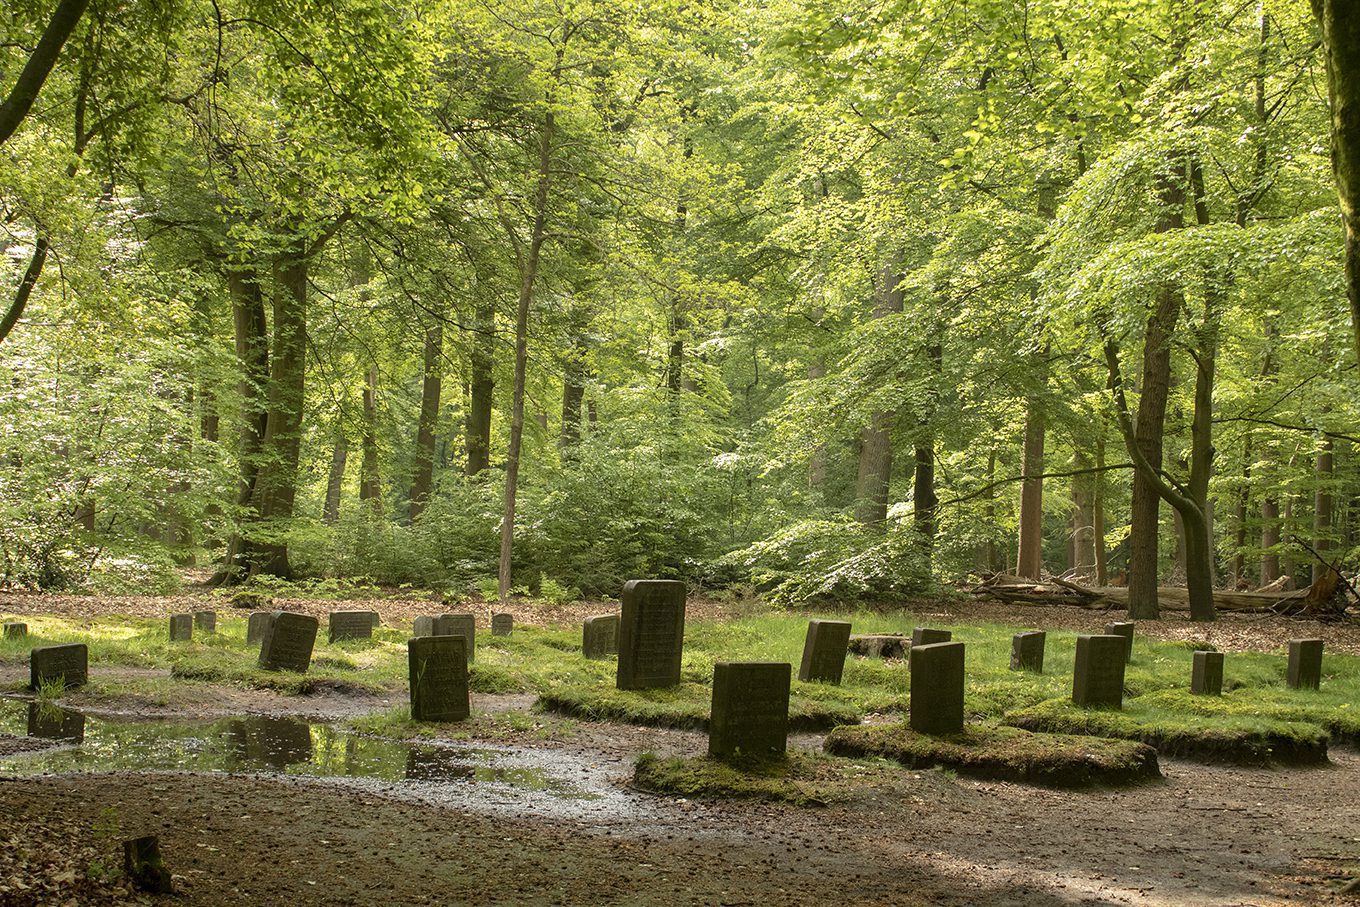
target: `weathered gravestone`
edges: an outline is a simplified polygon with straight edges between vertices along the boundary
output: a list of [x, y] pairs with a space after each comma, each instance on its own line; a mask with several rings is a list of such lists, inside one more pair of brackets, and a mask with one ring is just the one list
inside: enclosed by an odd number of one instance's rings
[[418, 721], [454, 721], [466, 719], [470, 714], [467, 661], [467, 639], [461, 635], [419, 637], [408, 641], [409, 688], [412, 719]]
[[614, 614], [588, 616], [583, 623], [582, 649], [584, 657], [590, 659], [597, 659], [618, 653], [618, 642], [620, 617]]
[[417, 638], [421, 637], [434, 635], [434, 625], [435, 617], [430, 615], [422, 615], [415, 617], [413, 625], [413, 637]]
[[1079, 635], [1077, 639], [1074, 671], [1073, 702], [1084, 707], [1105, 707], [1122, 708], [1122, 702], [1126, 657], [1127, 637], [1120, 635]]
[[624, 585], [619, 630], [619, 655], [616, 686], [625, 690], [675, 686], [679, 683], [683, 643], [686, 589], [682, 582], [666, 580], [630, 580]]
[[192, 639], [194, 624], [194, 618], [192, 614], [186, 613], [182, 614], [172, 614], [169, 619], [169, 640], [174, 641], [187, 641]]
[[216, 627], [216, 612], [211, 610], [198, 611], [193, 613], [193, 621], [195, 628], [205, 633], [215, 633]]
[[912, 647], [948, 642], [952, 640], [952, 631], [923, 627], [915, 627], [912, 632], [911, 643]]
[[1321, 680], [1324, 642], [1322, 639], [1295, 639], [1288, 642], [1288, 669], [1287, 680], [1289, 688], [1302, 689], [1319, 689]]
[[491, 634], [494, 636], [507, 636], [511, 635], [513, 627], [513, 615], [506, 613], [500, 613], [492, 615], [491, 624]]
[[269, 623], [273, 618], [275, 612], [263, 611], [253, 612], [249, 617], [247, 631], [247, 644], [252, 645], [262, 642]]
[[1010, 666], [1011, 670], [1042, 673], [1046, 639], [1046, 633], [1042, 631], [1027, 631], [1013, 635]]
[[1224, 654], [1220, 652], [1202, 651], [1194, 651], [1193, 657], [1191, 693], [1198, 695], [1221, 695], [1224, 663]]
[[8, 639], [15, 639], [27, 637], [28, 632], [28, 628], [26, 623], [18, 622], [9, 622], [4, 624], [4, 637]]
[[343, 640], [371, 639], [375, 623], [375, 612], [364, 610], [330, 612], [328, 616], [328, 640], [332, 643]]
[[851, 632], [850, 622], [814, 619], [809, 622], [799, 674], [800, 682], [824, 682], [838, 685], [841, 681]]
[[466, 642], [466, 660], [469, 665], [475, 663], [476, 641], [476, 625], [475, 616], [471, 613], [446, 613], [440, 615], [434, 622], [434, 636], [455, 636], [464, 638]]
[[959, 733], [963, 730], [964, 714], [964, 644], [960, 642], [941, 642], [912, 647], [910, 662], [910, 727], [916, 732], [935, 735]]
[[1135, 622], [1116, 622], [1107, 624], [1104, 635], [1117, 635], [1125, 638], [1125, 663], [1131, 662], [1135, 629]]
[[789, 695], [792, 669], [788, 663], [731, 663], [721, 662], [714, 665], [713, 685], [709, 729], [709, 754], [716, 757], [729, 757], [739, 752], [748, 756], [783, 755], [787, 747]]
[[260, 667], [269, 670], [289, 670], [305, 673], [309, 666], [320, 622], [315, 617], [291, 612], [278, 611], [273, 613], [272, 619], [268, 622], [263, 639], [258, 663]]
[[83, 742], [85, 725], [85, 716], [78, 711], [62, 708], [46, 702], [29, 701], [27, 713], [27, 735], [31, 737]]
[[62, 680], [66, 689], [84, 685], [88, 680], [88, 647], [84, 644], [64, 644], [32, 648], [30, 656], [30, 689], [36, 691], [40, 689], [42, 684]]

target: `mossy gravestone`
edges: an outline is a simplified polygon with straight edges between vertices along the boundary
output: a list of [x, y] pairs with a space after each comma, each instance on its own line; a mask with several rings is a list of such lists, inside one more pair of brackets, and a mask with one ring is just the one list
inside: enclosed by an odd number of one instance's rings
[[952, 631], [923, 627], [915, 627], [912, 632], [911, 643], [912, 648], [919, 646], [948, 642], [952, 640]]
[[513, 615], [505, 613], [501, 613], [492, 615], [491, 624], [491, 634], [494, 636], [511, 636], [513, 627]]
[[308, 669], [319, 628], [319, 621], [313, 616], [281, 611], [274, 612], [261, 643], [261, 649], [258, 665], [265, 670], [286, 670], [304, 672]]
[[841, 681], [851, 632], [850, 622], [814, 619], [809, 622], [798, 679], [804, 682], [824, 682], [838, 685]]
[[409, 688], [412, 719], [418, 721], [456, 721], [466, 719], [470, 713], [467, 660], [467, 641], [465, 637], [454, 635], [418, 637], [408, 641]]
[[455, 636], [464, 638], [466, 642], [466, 660], [469, 665], [475, 663], [476, 643], [476, 625], [475, 616], [470, 613], [446, 613], [439, 616], [435, 622], [435, 636]]
[[1122, 708], [1122, 703], [1126, 658], [1127, 637], [1120, 635], [1079, 635], [1077, 639], [1074, 671], [1073, 700], [1078, 706]]
[[616, 684], [618, 689], [626, 690], [670, 687], [679, 684], [683, 642], [686, 588], [682, 582], [666, 580], [631, 580], [624, 585], [619, 632], [619, 657]]
[[275, 612], [259, 611], [251, 614], [248, 619], [247, 636], [247, 644], [252, 645], [262, 642], [269, 623], [272, 619]]
[[193, 620], [195, 628], [204, 633], [215, 633], [216, 627], [216, 611], [208, 610], [193, 612]]
[[7, 639], [20, 639], [26, 637], [28, 633], [27, 623], [17, 622], [4, 623], [4, 637]]
[[709, 734], [709, 755], [721, 758], [740, 754], [748, 756], [779, 756], [785, 753], [787, 746], [789, 698], [792, 669], [788, 663], [749, 662], [745, 663], [716, 663], [714, 669]]
[[1010, 668], [1014, 671], [1025, 671], [1042, 674], [1046, 639], [1046, 633], [1042, 631], [1028, 631], [1013, 635]]
[[174, 641], [188, 641], [192, 639], [194, 624], [194, 618], [193, 614], [172, 614], [169, 619], [169, 640]]
[[1117, 635], [1125, 638], [1125, 663], [1131, 662], [1135, 629], [1135, 622], [1116, 622], [1107, 624], [1104, 635]]
[[618, 653], [619, 616], [614, 614], [588, 616], [583, 623], [582, 651], [586, 659], [598, 659]]
[[1191, 693], [1197, 695], [1221, 695], [1224, 660], [1223, 652], [1195, 651], [1193, 657]]
[[371, 639], [375, 623], [375, 613], [367, 610], [329, 612], [328, 618], [328, 640], [332, 643], [345, 640]]
[[912, 647], [910, 661], [910, 703], [909, 722], [913, 731], [932, 735], [953, 734], [962, 732], [964, 720], [964, 644], [960, 642], [943, 642]]
[[88, 647], [84, 644], [66, 644], [38, 647], [30, 651], [30, 690], [38, 691], [44, 683], [53, 683], [60, 679], [67, 690], [85, 684], [88, 680]]
[[1302, 689], [1319, 689], [1321, 682], [1324, 641], [1320, 639], [1295, 639], [1288, 642], [1288, 663], [1287, 680], [1289, 688]]

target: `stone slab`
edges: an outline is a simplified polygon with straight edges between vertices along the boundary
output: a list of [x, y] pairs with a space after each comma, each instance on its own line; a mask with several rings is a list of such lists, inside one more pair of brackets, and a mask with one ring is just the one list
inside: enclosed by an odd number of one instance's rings
[[1221, 695], [1222, 689], [1224, 654], [1220, 652], [1202, 651], [1194, 651], [1193, 656], [1191, 693], [1198, 695]]
[[909, 718], [911, 729], [919, 733], [938, 735], [959, 733], [963, 730], [964, 714], [965, 645], [960, 642], [939, 642], [912, 647], [910, 661], [910, 707]]
[[337, 641], [371, 639], [374, 627], [375, 612], [367, 610], [332, 611], [328, 615], [328, 641], [332, 643]]
[[1321, 680], [1324, 643], [1323, 639], [1295, 639], [1288, 642], [1288, 661], [1287, 680], [1289, 688], [1302, 689], [1319, 689]]
[[216, 633], [216, 611], [210, 610], [193, 611], [193, 620], [195, 628], [199, 631], [205, 633]]
[[814, 619], [809, 621], [798, 679], [804, 682], [822, 682], [839, 685], [841, 681], [851, 633], [851, 622]]
[[911, 647], [934, 644], [952, 641], [952, 631], [923, 627], [917, 627], [912, 630], [911, 641]]
[[683, 646], [686, 588], [682, 582], [669, 580], [631, 580], [623, 586], [619, 633], [619, 655], [616, 687], [625, 690], [669, 687], [679, 684]]
[[174, 641], [188, 641], [192, 639], [195, 621], [193, 615], [188, 613], [172, 614], [169, 618], [169, 640]]
[[739, 754], [750, 756], [777, 756], [785, 753], [787, 747], [789, 698], [792, 667], [786, 662], [721, 662], [714, 665], [712, 696], [709, 729], [709, 754], [716, 757], [728, 757]]
[[467, 655], [467, 639], [460, 635], [434, 635], [408, 640], [408, 659], [411, 717], [417, 721], [455, 721], [467, 719], [470, 714]]
[[600, 659], [618, 653], [618, 644], [620, 617], [616, 614], [606, 614], [587, 617], [583, 623], [582, 651], [586, 659]]
[[64, 678], [64, 687], [69, 689], [83, 685], [88, 682], [88, 647], [81, 643], [37, 647], [31, 650], [30, 659], [30, 690], [38, 691], [44, 682], [54, 681], [58, 678]]
[[1079, 706], [1122, 708], [1122, 701], [1128, 641], [1126, 635], [1081, 635], [1077, 636], [1072, 700]]
[[304, 672], [308, 669], [319, 628], [319, 622], [316, 617], [290, 612], [276, 611], [268, 623], [261, 644], [259, 667], [268, 670], [286, 670]]
[[1013, 635], [1010, 668], [1014, 671], [1025, 671], [1042, 674], [1046, 641], [1046, 631], [1027, 631]]
[[506, 613], [501, 613], [492, 615], [491, 624], [491, 635], [496, 636], [511, 636], [513, 628], [513, 615]]
[[262, 642], [269, 623], [272, 619], [275, 612], [265, 611], [258, 611], [251, 614], [248, 619], [247, 634], [247, 645], [254, 645]]
[[1136, 626], [1134, 622], [1115, 622], [1107, 624], [1104, 635], [1118, 635], [1126, 639], [1125, 652], [1125, 663], [1131, 662], [1132, 656], [1134, 635]]
[[466, 652], [468, 665], [475, 663], [476, 643], [476, 623], [475, 616], [471, 613], [447, 613], [439, 615], [434, 622], [435, 629], [434, 636], [460, 636], [467, 640]]

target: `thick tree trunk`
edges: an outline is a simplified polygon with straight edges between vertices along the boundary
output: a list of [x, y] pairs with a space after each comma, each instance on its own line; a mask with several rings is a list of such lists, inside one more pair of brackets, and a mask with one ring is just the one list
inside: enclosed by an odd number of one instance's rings
[[433, 489], [433, 477], [437, 438], [436, 432], [441, 400], [443, 357], [443, 321], [436, 320], [426, 329], [424, 339], [422, 395], [415, 450], [413, 478], [409, 498], [409, 519], [414, 524], [426, 507]]
[[89, 0], [60, 0], [45, 30], [21, 71], [15, 84], [4, 101], [0, 105], [0, 145], [4, 144], [15, 132], [30, 110], [48, 76], [54, 67], [65, 43], [78, 24], [88, 5]]
[[348, 442], [342, 430], [337, 430], [334, 440], [322, 516], [323, 524], [332, 525], [339, 520], [342, 487], [347, 462]]
[[373, 514], [381, 514], [383, 510], [380, 473], [379, 468], [377, 396], [377, 366], [371, 363], [365, 374], [364, 387], [362, 398], [363, 428], [361, 442], [361, 464], [359, 494], [360, 501], [365, 503]]
[[1280, 577], [1280, 561], [1278, 549], [1281, 533], [1279, 501], [1273, 497], [1266, 497], [1262, 504], [1262, 516], [1263, 524], [1261, 544], [1262, 552], [1260, 571], [1260, 586], [1266, 586]]
[[[855, 515], [857, 522], [882, 529], [886, 523], [892, 465], [892, 426], [897, 414], [891, 411], [883, 411], [872, 414], [870, 425], [861, 430], [857, 470]], [[874, 285], [875, 302], [871, 317], [877, 319], [903, 310], [903, 296], [900, 284], [901, 254], [895, 254], [877, 273]]]
[[[1313, 548], [1321, 557], [1326, 558], [1331, 545], [1332, 512], [1333, 504], [1331, 481], [1333, 472], [1334, 446], [1331, 437], [1323, 437], [1322, 446], [1316, 458], [1315, 473], [1317, 484], [1315, 493], [1314, 514]], [[1318, 584], [1330, 569], [1322, 563], [1314, 561], [1312, 572], [1312, 581]]]
[[490, 466], [490, 440], [493, 403], [494, 399], [495, 307], [492, 301], [483, 299], [478, 305], [475, 314], [475, 330], [470, 359], [471, 376], [467, 425], [467, 457], [465, 475], [475, 476]]

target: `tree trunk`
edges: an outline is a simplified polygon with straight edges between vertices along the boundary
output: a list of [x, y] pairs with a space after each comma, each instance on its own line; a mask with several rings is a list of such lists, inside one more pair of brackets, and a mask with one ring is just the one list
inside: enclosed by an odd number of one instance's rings
[[[892, 411], [882, 411], [872, 414], [870, 425], [861, 430], [857, 473], [855, 517], [862, 524], [882, 528], [886, 523], [892, 465], [892, 444], [891, 427], [897, 415]], [[875, 303], [871, 317], [877, 319], [903, 310], [903, 297], [900, 281], [901, 253], [893, 255], [877, 274], [874, 285]]]
[[[1072, 515], [1073, 519], [1072, 542], [1073, 557], [1071, 566], [1078, 576], [1089, 578], [1094, 562], [1094, 486], [1095, 474], [1074, 476], [1072, 489], [1073, 505]], [[1078, 449], [1074, 455], [1074, 469], [1085, 470], [1092, 468], [1089, 456], [1084, 450]]]
[[996, 571], [996, 546], [993, 538], [996, 522], [996, 500], [993, 485], [995, 479], [996, 451], [993, 447], [988, 453], [985, 481], [988, 488], [985, 495], [984, 520], [987, 539], [977, 545], [975, 553], [975, 569], [980, 575]]
[[920, 423], [921, 438], [915, 446], [915, 465], [913, 485], [914, 513], [914, 525], [925, 541], [927, 553], [932, 550], [937, 528], [937, 508], [939, 502], [935, 487], [934, 429], [933, 425], [938, 405], [938, 384], [942, 366], [943, 346], [938, 340], [927, 347], [927, 355], [932, 365], [931, 373], [933, 380], [931, 389], [927, 395], [927, 410], [922, 413]]
[[1253, 434], [1248, 430], [1244, 443], [1242, 473], [1242, 486], [1235, 499], [1234, 516], [1234, 545], [1235, 553], [1231, 563], [1232, 580], [1234, 588], [1239, 587], [1243, 581], [1246, 572], [1245, 553], [1247, 542], [1247, 528], [1250, 499], [1250, 488]]
[[35, 285], [43, 270], [49, 249], [47, 238], [40, 234], [36, 240], [33, 254], [13, 298], [10, 306], [0, 321], [0, 342], [3, 342], [19, 320], [25, 310]]
[[426, 507], [433, 489], [433, 477], [437, 438], [436, 432], [441, 400], [443, 356], [443, 322], [437, 318], [425, 331], [424, 339], [422, 392], [414, 461], [414, 472], [409, 498], [409, 519], [414, 524]]
[[1017, 574], [1025, 579], [1038, 580], [1042, 572], [1042, 495], [1043, 481], [1041, 477], [1044, 470], [1045, 426], [1044, 413], [1038, 400], [1032, 396], [1027, 403], [1023, 443], [1021, 472], [1024, 477], [1021, 487], [1019, 527], [1019, 541], [1017, 557]]
[[1281, 533], [1279, 501], [1273, 497], [1266, 497], [1262, 504], [1262, 515], [1263, 525], [1261, 545], [1262, 553], [1260, 572], [1260, 586], [1266, 586], [1280, 577], [1280, 561], [1278, 549]]
[[325, 500], [323, 505], [322, 522], [331, 526], [338, 521], [339, 517], [343, 481], [347, 460], [348, 442], [342, 430], [337, 429], [333, 445], [333, 450], [328, 476]]
[[365, 382], [362, 397], [363, 427], [361, 442], [362, 455], [360, 476], [359, 497], [361, 502], [365, 502], [374, 514], [380, 515], [383, 511], [377, 433], [377, 422], [378, 418], [376, 402], [377, 386], [377, 365], [371, 363], [365, 374]]
[[475, 314], [475, 330], [470, 359], [471, 376], [467, 426], [467, 459], [465, 474], [473, 477], [489, 467], [492, 409], [494, 400], [495, 308], [493, 301], [484, 299], [478, 304]]
[[572, 307], [569, 317], [569, 345], [563, 370], [563, 391], [559, 448], [564, 456], [570, 456], [573, 449], [579, 442], [581, 435], [582, 406], [587, 372], [586, 357], [587, 353], [586, 334], [589, 324], [588, 314], [579, 307]]
[[[1315, 493], [1313, 546], [1318, 555], [1325, 559], [1331, 546], [1332, 511], [1333, 505], [1331, 482], [1333, 472], [1334, 448], [1332, 438], [1324, 436], [1321, 449], [1316, 457], [1315, 474], [1317, 485]], [[1328, 573], [1329, 567], [1322, 563], [1315, 561], [1312, 568], [1312, 581], [1317, 584]]]
[[30, 110], [48, 76], [54, 67], [65, 43], [78, 24], [88, 5], [89, 0], [60, 0], [45, 30], [25, 64], [15, 84], [6, 98], [0, 105], [0, 145], [4, 144], [15, 132]]
[[1103, 588], [1108, 585], [1108, 578], [1105, 537], [1104, 489], [1105, 444], [1102, 425], [1102, 436], [1098, 437], [1096, 448], [1096, 467], [1101, 470], [1093, 478], [1092, 515], [1094, 564], [1096, 575], [1096, 585]]

